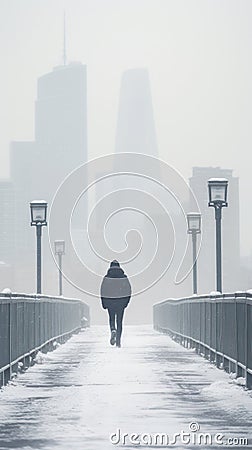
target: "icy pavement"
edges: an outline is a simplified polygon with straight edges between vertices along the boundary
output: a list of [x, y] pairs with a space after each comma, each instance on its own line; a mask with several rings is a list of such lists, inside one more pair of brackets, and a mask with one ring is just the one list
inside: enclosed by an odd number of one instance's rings
[[[0, 449], [91, 450], [101, 450], [143, 448], [210, 449], [223, 448], [252, 448], [252, 401], [251, 394], [233, 382], [228, 375], [217, 369], [192, 351], [182, 348], [167, 336], [153, 331], [151, 327], [128, 327], [124, 329], [123, 348], [110, 347], [107, 327], [93, 327], [74, 336], [65, 344], [38, 360], [41, 364], [36, 364], [23, 374], [18, 376], [13, 385], [4, 388], [0, 395]], [[180, 438], [176, 438], [177, 444], [173, 444], [175, 432], [180, 434], [182, 430], [190, 436], [182, 445]], [[199, 440], [198, 427], [202, 433], [211, 435], [212, 445]], [[163, 433], [168, 441], [162, 441], [160, 436], [153, 437], [155, 433]], [[250, 441], [244, 447], [239, 438], [246, 438]], [[228, 438], [237, 444], [229, 445]], [[220, 435], [219, 442], [215, 442], [216, 435]]]

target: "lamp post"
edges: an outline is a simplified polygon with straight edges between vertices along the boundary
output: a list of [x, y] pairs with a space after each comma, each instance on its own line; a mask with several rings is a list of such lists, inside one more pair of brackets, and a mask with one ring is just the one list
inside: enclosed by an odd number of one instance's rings
[[216, 232], [216, 286], [218, 292], [222, 292], [222, 249], [221, 230], [222, 208], [228, 206], [227, 199], [228, 180], [224, 178], [212, 178], [208, 180], [209, 200], [208, 207], [215, 207]]
[[198, 293], [197, 280], [197, 234], [201, 234], [201, 214], [197, 212], [192, 212], [187, 214], [187, 218], [188, 228], [187, 232], [192, 235], [193, 260], [193, 294], [197, 294]]
[[66, 254], [65, 253], [65, 241], [63, 240], [58, 240], [54, 242], [55, 246], [55, 255], [58, 256], [59, 272], [59, 294], [61, 297], [62, 293], [62, 255]]
[[41, 295], [41, 245], [42, 227], [47, 225], [46, 216], [47, 218], [47, 203], [43, 200], [37, 200], [30, 202], [31, 218], [31, 226], [36, 226], [37, 248], [37, 293]]

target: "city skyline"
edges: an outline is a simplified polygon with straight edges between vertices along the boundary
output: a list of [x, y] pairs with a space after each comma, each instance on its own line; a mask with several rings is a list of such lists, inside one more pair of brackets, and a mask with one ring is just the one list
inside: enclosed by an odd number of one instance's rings
[[[36, 192], [35, 197], [43, 197], [50, 201], [57, 187], [64, 177], [83, 162], [88, 161], [87, 142], [86, 77], [86, 67], [79, 63], [58, 66], [38, 79], [38, 93], [35, 105], [35, 140], [30, 142], [12, 142], [11, 147], [11, 176], [9, 180], [1, 180], [2, 186], [8, 186], [9, 190], [7, 197], [14, 195], [15, 199], [15, 222], [23, 216], [25, 226], [18, 226], [14, 232], [15, 240], [11, 235], [8, 241], [13, 247], [5, 262], [11, 262], [10, 255], [16, 255], [16, 259], [25, 254], [29, 258], [26, 248], [31, 248], [29, 224], [29, 207], [25, 212], [23, 207], [34, 197], [33, 193]], [[136, 153], [138, 148], [144, 153], [158, 157], [154, 115], [151, 98], [151, 90], [147, 68], [135, 68], [122, 74], [121, 96], [118, 112], [118, 123], [115, 148], [115, 153], [124, 152], [129, 144], [124, 147], [125, 141], [122, 137], [128, 133], [131, 151]], [[234, 189], [231, 182], [229, 193], [234, 202], [228, 210], [226, 219], [224, 223], [224, 258], [225, 268], [229, 268], [229, 261], [234, 261], [231, 273], [236, 274], [240, 259], [239, 251], [229, 253], [229, 237], [236, 243], [236, 248], [239, 248], [240, 233], [239, 228], [239, 191]], [[227, 176], [230, 182], [231, 170], [220, 168], [206, 168], [197, 169], [209, 174], [202, 177], [200, 185], [191, 185], [197, 197], [205, 220], [204, 214], [208, 217], [207, 230], [211, 229], [210, 248], [211, 259], [214, 263], [214, 232], [210, 218], [211, 211], [207, 208], [207, 198], [202, 202], [202, 187], [211, 176]], [[51, 163], [51, 175], [47, 180], [46, 187], [41, 179], [40, 184], [36, 183], [38, 170], [46, 173], [49, 159]], [[211, 264], [211, 276], [207, 283], [201, 283], [208, 291], [214, 284], [214, 266]], [[226, 232], [230, 227], [230, 220], [237, 220], [237, 225], [233, 236]], [[203, 267], [207, 260], [207, 255], [203, 246], [204, 257], [200, 257], [200, 261], [204, 259], [200, 272], [204, 273]], [[77, 116], [71, 113], [73, 107], [72, 98], [75, 98]], [[30, 165], [29, 176], [23, 177], [24, 169]], [[226, 284], [232, 291], [232, 274], [230, 280]], [[82, 238], [77, 238], [76, 244], [83, 243]], [[135, 110], [135, 121], [132, 122], [132, 114]], [[73, 160], [73, 146], [77, 152]], [[73, 78], [74, 83], [70, 82], [73, 75], [78, 78]], [[67, 91], [63, 89], [66, 82]], [[229, 270], [227, 270], [227, 281], [229, 276]], [[5, 248], [3, 255], [8, 253]], [[78, 88], [81, 78], [83, 81]], [[70, 109], [63, 106], [70, 105]], [[141, 126], [137, 127], [138, 120]], [[10, 204], [9, 209], [14, 209]], [[180, 228], [177, 233], [182, 233]], [[77, 122], [74, 118], [78, 116]], [[127, 227], [125, 222], [123, 228]]]
[[188, 448], [249, 447], [252, 441], [252, 361], [252, 212], [251, 204], [252, 92], [251, 84], [252, 72], [251, 0], [11, 0], [0, 0], [1, 101], [0, 106], [0, 376], [1, 406], [0, 449], [42, 449], [110, 450], [115, 446], [131, 448], [135, 446]]
[[[250, 133], [251, 123], [250, 105], [252, 98], [250, 83], [252, 68], [250, 58], [252, 48], [249, 19], [252, 7], [251, 2], [224, 1], [220, 3], [192, 0], [190, 4], [181, 0], [174, 2], [146, 0], [137, 2], [130, 0], [126, 2], [89, 0], [72, 4], [69, 0], [58, 0], [52, 4], [47, 0], [40, 5], [35, 5], [29, 0], [9, 2], [2, 0], [1, 50], [3, 71], [2, 76], [2, 101], [0, 107], [2, 130], [0, 139], [1, 151], [1, 178], [8, 178], [9, 142], [15, 140], [33, 140], [33, 100], [35, 96], [37, 78], [63, 62], [63, 11], [66, 10], [67, 48], [67, 60], [80, 60], [89, 66], [88, 129], [88, 139], [89, 153], [91, 158], [114, 151], [115, 133], [121, 73], [131, 67], [147, 67], [150, 75], [160, 158], [172, 165], [188, 180], [193, 166], [218, 166], [234, 169], [234, 175], [240, 177], [241, 219], [241, 255], [249, 255], [252, 249], [250, 237], [252, 217], [246, 210], [250, 200], [250, 165], [245, 162], [249, 160], [252, 138]], [[12, 39], [12, 33], [20, 39]]]
[[[57, 188], [70, 172], [80, 165], [87, 161], [87, 85], [86, 66], [80, 63], [71, 64], [71, 63], [52, 68], [50, 72], [38, 78], [34, 112], [35, 120], [34, 126], [35, 138], [31, 141], [15, 141], [10, 143], [10, 179], [6, 181], [0, 180], [0, 190], [3, 206], [0, 223], [5, 239], [0, 245], [1, 253], [0, 260], [10, 264], [13, 277], [12, 283], [16, 290], [32, 289], [31, 275], [34, 265], [32, 261], [35, 249], [35, 245], [30, 226], [30, 209], [29, 204], [33, 199], [45, 198], [50, 207]], [[44, 244], [45, 273], [49, 275], [53, 261], [48, 242], [45, 236]], [[75, 222], [79, 227], [86, 222], [87, 214], [87, 203], [83, 202], [82, 209], [75, 217]], [[52, 288], [49, 276], [46, 288], [49, 293]], [[9, 212], [8, 217], [11, 222], [11, 227], [6, 218], [7, 207]], [[9, 246], [9, 253], [5, 248]], [[57, 233], [61, 234], [60, 228]]]

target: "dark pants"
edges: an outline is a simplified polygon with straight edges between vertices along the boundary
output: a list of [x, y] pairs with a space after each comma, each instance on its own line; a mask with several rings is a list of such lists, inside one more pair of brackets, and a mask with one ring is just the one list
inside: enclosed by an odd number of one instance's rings
[[124, 308], [108, 308], [110, 330], [116, 330], [116, 343], [117, 345], [120, 344], [122, 331], [122, 325], [124, 312]]

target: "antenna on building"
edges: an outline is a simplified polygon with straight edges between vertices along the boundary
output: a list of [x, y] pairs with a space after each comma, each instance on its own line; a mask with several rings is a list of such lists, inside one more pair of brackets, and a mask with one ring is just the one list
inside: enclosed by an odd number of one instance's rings
[[63, 31], [63, 64], [65, 67], [67, 59], [66, 52], [66, 14], [64, 10], [64, 14]]

